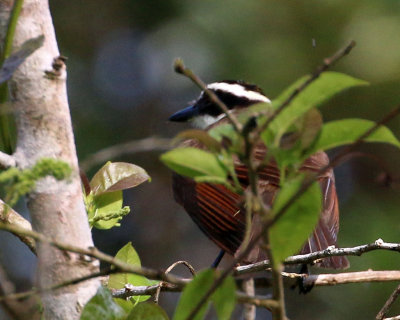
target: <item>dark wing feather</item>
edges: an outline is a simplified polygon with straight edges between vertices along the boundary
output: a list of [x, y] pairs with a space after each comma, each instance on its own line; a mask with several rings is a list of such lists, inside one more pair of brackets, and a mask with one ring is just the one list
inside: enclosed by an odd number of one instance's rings
[[173, 189], [176, 201], [184, 207], [194, 221], [206, 235], [220, 247], [227, 252], [233, 255], [242, 242], [245, 229], [245, 220], [239, 205], [240, 197], [223, 186], [204, 183], [196, 183], [191, 179], [175, 174], [173, 176]]
[[[204, 183], [196, 183], [191, 179], [173, 174], [173, 188], [176, 201], [181, 204], [204, 233], [221, 248], [232, 255], [236, 253], [242, 241], [245, 230], [245, 212], [240, 204], [240, 196], [221, 185], [216, 185]], [[333, 171], [331, 170], [318, 178], [320, 183], [324, 199], [323, 208], [320, 219], [315, 229], [300, 253], [306, 253], [323, 250], [332, 245], [336, 245], [337, 236], [339, 225], [339, 212]], [[259, 172], [259, 181], [263, 199], [266, 204], [271, 205], [279, 189], [279, 171], [273, 160]], [[306, 160], [300, 170], [316, 172], [328, 164], [329, 160], [325, 153], [319, 152]], [[323, 267], [338, 269], [348, 267], [348, 260], [344, 257], [333, 257], [321, 260], [317, 265]], [[248, 172], [246, 166], [237, 161], [235, 168], [237, 176], [244, 189], [248, 186]], [[246, 258], [247, 262], [254, 262], [265, 258], [264, 254], [257, 248]], [[256, 148], [254, 156], [256, 160], [262, 161], [266, 154], [266, 147], [261, 145]], [[185, 146], [203, 147], [197, 141], [189, 140], [184, 142]], [[259, 232], [259, 223], [253, 219], [253, 234]]]

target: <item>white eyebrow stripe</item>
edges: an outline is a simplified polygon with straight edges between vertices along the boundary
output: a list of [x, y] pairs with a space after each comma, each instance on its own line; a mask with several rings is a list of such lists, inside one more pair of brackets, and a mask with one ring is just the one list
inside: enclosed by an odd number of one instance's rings
[[270, 103], [271, 102], [267, 97], [260, 93], [253, 91], [249, 91], [239, 84], [232, 84], [221, 82], [215, 82], [217, 83], [212, 83], [208, 85], [207, 86], [208, 89], [225, 91], [235, 95], [239, 97], [244, 97], [250, 100], [255, 100], [257, 101]]

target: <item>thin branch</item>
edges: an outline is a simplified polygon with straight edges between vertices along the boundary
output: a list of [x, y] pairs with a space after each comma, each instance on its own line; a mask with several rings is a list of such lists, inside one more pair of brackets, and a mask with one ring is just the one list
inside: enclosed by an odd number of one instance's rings
[[103, 164], [108, 161], [114, 159], [118, 158], [124, 155], [129, 155], [141, 152], [152, 151], [164, 151], [170, 149], [170, 145], [171, 139], [157, 137], [154, 136], [138, 140], [135, 140], [124, 143], [119, 144], [108, 147], [96, 152], [80, 162], [80, 167], [83, 171], [87, 171], [94, 166], [99, 164]]
[[13, 156], [6, 153], [0, 151], [0, 168], [7, 168], [14, 167], [16, 166], [16, 162]]
[[376, 282], [396, 281], [400, 281], [400, 271], [396, 270], [383, 271], [379, 271], [367, 270], [369, 271], [355, 272], [342, 273], [334, 274], [329, 274], [309, 275], [304, 276], [304, 286], [331, 286], [341, 284], [357, 283]]
[[271, 310], [277, 307], [277, 302], [271, 298], [270, 294], [269, 296], [247, 295], [243, 293], [239, 292], [237, 292], [237, 298], [239, 303], [250, 304], [251, 304], [257, 307], [262, 307]]
[[[27, 230], [32, 230], [30, 222], [24, 218], [1, 200], [0, 201], [0, 221], [1, 223], [13, 226]], [[20, 239], [24, 243], [25, 243], [30, 250], [36, 255], [36, 248], [35, 241], [31, 237], [27, 236], [15, 231], [7, 230], [9, 231]]]
[[19, 300], [28, 298], [34, 295], [41, 294], [41, 293], [50, 292], [62, 288], [96, 278], [101, 277], [115, 273], [122, 273], [114, 268], [113, 270], [109, 270], [97, 272], [81, 277], [74, 279], [69, 280], [44, 288], [34, 288], [28, 291], [16, 293], [8, 294], [9, 295], [0, 296], [0, 301], [8, 300], [11, 299], [15, 299]]
[[94, 247], [88, 248], [84, 248], [53, 240], [35, 231], [26, 229], [13, 225], [2, 223], [0, 221], [0, 229], [5, 230], [35, 239], [37, 241], [50, 244], [52, 246], [64, 251], [72, 252], [97, 259], [110, 264], [116, 267], [116, 270], [124, 273], [132, 273], [142, 275], [148, 278], [153, 279], [166, 281], [173, 284], [182, 285], [186, 284], [181, 278], [170, 274], [166, 274], [162, 270], [158, 270], [130, 265], [110, 255], [104, 253]]
[[393, 317], [385, 318], [382, 320], [400, 320], [400, 315]]
[[376, 320], [383, 320], [386, 315], [391, 307], [398, 297], [400, 293], [400, 285], [398, 285], [394, 291], [392, 293], [381, 309], [378, 313], [376, 317]]
[[229, 110], [225, 104], [221, 101], [213, 91], [209, 90], [204, 82], [189, 69], [185, 67], [181, 59], [176, 59], [174, 63], [174, 68], [176, 72], [183, 75], [187, 77], [191, 80], [201, 89], [207, 94], [211, 101], [219, 107], [223, 111], [237, 133], [241, 134], [242, 129], [242, 125], [233, 114], [229, 112]]
[[285, 259], [284, 264], [288, 265], [297, 264], [306, 264], [315, 263], [317, 260], [329, 257], [338, 256], [359, 256], [365, 253], [376, 250], [384, 250], [395, 251], [400, 252], [400, 244], [396, 243], [386, 243], [381, 238], [372, 243], [358, 246], [350, 248], [339, 248], [329, 247], [323, 250], [307, 254], [299, 255], [292, 256]]
[[291, 103], [295, 97], [303, 91], [325, 71], [332, 66], [342, 58], [348, 54], [349, 54], [351, 50], [355, 47], [356, 43], [355, 41], [351, 41], [348, 45], [338, 51], [332, 56], [324, 59], [323, 64], [318, 67], [310, 76], [307, 80], [302, 83], [299, 87], [295, 89], [292, 93], [272, 114], [259, 128], [254, 131], [259, 138], [263, 131], [265, 131], [275, 118]]

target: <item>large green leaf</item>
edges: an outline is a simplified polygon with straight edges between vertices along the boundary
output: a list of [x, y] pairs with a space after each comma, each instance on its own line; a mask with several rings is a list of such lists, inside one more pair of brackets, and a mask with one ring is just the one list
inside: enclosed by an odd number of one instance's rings
[[[344, 74], [335, 72], [324, 72], [314, 81], [294, 98], [291, 102], [270, 125], [273, 130], [280, 137], [294, 122], [298, 118], [313, 107], [317, 107], [321, 105], [330, 98], [336, 94], [346, 89], [356, 86], [368, 85], [368, 83], [362, 80], [354, 78]], [[309, 75], [299, 79], [282, 93], [278, 98], [272, 101], [273, 108], [277, 108], [302, 84], [311, 76]]]
[[[295, 254], [300, 249], [315, 227], [318, 221], [322, 205], [322, 197], [319, 184], [315, 182], [292, 204], [269, 230], [269, 238], [273, 257], [275, 263], [279, 263], [289, 256]], [[303, 174], [293, 179], [288, 179], [282, 187], [273, 206], [273, 213], [275, 214], [281, 210], [302, 186]]]
[[169, 319], [165, 311], [158, 305], [153, 303], [145, 302], [146, 303], [141, 303], [137, 304], [133, 310], [131, 311], [126, 320], [169, 320]]
[[[122, 289], [127, 284], [131, 284], [135, 286], [149, 286], [153, 284], [150, 280], [140, 275], [126, 273], [122, 274], [122, 273], [110, 275], [108, 283], [108, 287], [114, 289]], [[130, 242], [118, 251], [115, 257], [124, 262], [131, 265], [137, 266], [141, 267], [141, 262], [139, 257], [137, 253]], [[136, 301], [144, 301], [150, 298], [150, 296], [133, 296], [132, 298]]]
[[161, 156], [161, 160], [171, 169], [179, 174], [192, 178], [201, 177], [213, 177], [225, 180], [227, 176], [227, 171], [217, 156], [209, 152], [191, 147], [186, 148], [178, 148], [165, 153]]
[[[341, 120], [329, 122], [323, 125], [320, 135], [316, 142], [308, 152], [309, 155], [320, 150], [326, 150], [340, 146], [353, 143], [355, 141], [364, 133], [375, 125], [375, 122], [362, 119], [345, 119]], [[399, 148], [400, 148], [400, 142], [394, 135], [391, 130], [384, 126], [381, 126], [364, 140], [368, 142], [378, 142], [391, 144]]]
[[125, 319], [126, 315], [123, 309], [117, 304], [113, 300], [111, 294], [109, 290], [101, 286], [98, 290], [95, 296], [91, 298], [84, 308], [81, 315], [81, 320], [100, 320], [98, 319], [107, 320], [121, 320]]
[[[185, 288], [181, 296], [173, 318], [173, 320], [185, 320], [191, 313], [193, 309], [215, 281], [217, 274], [215, 270], [211, 269], [207, 269], [197, 274], [193, 280]], [[234, 308], [236, 299], [235, 292], [236, 287], [234, 281], [231, 277], [228, 277], [218, 289], [214, 293], [208, 301], [212, 301], [217, 312], [218, 319], [223, 320], [229, 319]], [[208, 307], [208, 303], [206, 303], [196, 315], [193, 320], [198, 320], [203, 319]]]
[[214, 293], [211, 298], [219, 320], [227, 320], [231, 319], [231, 316], [236, 304], [236, 285], [233, 277], [229, 276], [224, 281], [220, 287]]
[[95, 175], [90, 182], [91, 192], [96, 196], [108, 192], [123, 190], [134, 187], [150, 179], [150, 178], [146, 171], [142, 168], [138, 166], [129, 163], [119, 162], [107, 162]]

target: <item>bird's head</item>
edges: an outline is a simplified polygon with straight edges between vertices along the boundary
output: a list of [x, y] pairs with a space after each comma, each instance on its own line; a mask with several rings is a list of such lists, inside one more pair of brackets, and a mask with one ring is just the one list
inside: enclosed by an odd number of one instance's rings
[[[207, 88], [216, 94], [219, 99], [225, 104], [230, 111], [234, 111], [242, 109], [254, 104], [262, 102], [270, 103], [270, 100], [266, 97], [258, 86], [240, 81], [225, 80], [220, 82], [215, 82], [207, 85]], [[173, 114], [169, 119], [170, 121], [183, 122], [192, 121], [193, 125], [199, 128], [204, 129], [215, 123], [225, 117], [225, 115], [222, 111], [219, 106], [212, 102], [208, 95], [203, 91], [198, 98], [193, 104]]]

